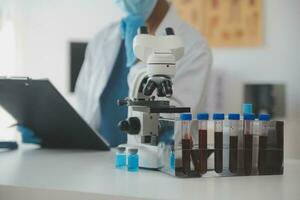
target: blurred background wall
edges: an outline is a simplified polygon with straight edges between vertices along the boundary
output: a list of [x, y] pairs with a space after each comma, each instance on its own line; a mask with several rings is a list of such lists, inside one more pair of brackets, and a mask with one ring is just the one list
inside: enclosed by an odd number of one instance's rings
[[[115, 6], [111, 0], [0, 0], [0, 22], [1, 26], [0, 45], [0, 75], [14, 75], [29, 76], [33, 78], [49, 78], [52, 82], [72, 104], [74, 99], [69, 91], [69, 74], [70, 70], [69, 43], [73, 41], [89, 41], [96, 32], [111, 22], [121, 18], [122, 14]], [[300, 132], [298, 126], [300, 122], [300, 81], [299, 77], [300, 73], [299, 65], [300, 61], [300, 22], [300, 0], [265, 0], [263, 4], [263, 20], [264, 40], [262, 46], [253, 48], [219, 48], [213, 49], [214, 61], [214, 80], [221, 80], [222, 87], [218, 91], [222, 93], [219, 97], [211, 94], [211, 103], [218, 97], [221, 104], [220, 111], [229, 112], [239, 112], [244, 99], [244, 84], [285, 84], [286, 113], [284, 118], [286, 122], [285, 143], [285, 156], [292, 158], [300, 158], [300, 150], [297, 146], [300, 141]], [[7, 33], [3, 34], [4, 28]]]

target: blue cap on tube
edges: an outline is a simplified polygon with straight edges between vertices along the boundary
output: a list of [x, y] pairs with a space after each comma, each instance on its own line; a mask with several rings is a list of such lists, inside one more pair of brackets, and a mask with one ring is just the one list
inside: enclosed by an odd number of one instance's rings
[[224, 113], [214, 113], [213, 116], [213, 120], [224, 120], [225, 116], [224, 118]]
[[270, 119], [270, 115], [268, 114], [260, 114], [259, 116], [259, 120], [264, 121], [269, 121]]
[[209, 114], [207, 113], [198, 113], [197, 115], [197, 119], [200, 120], [208, 120], [209, 118]]
[[252, 113], [245, 113], [243, 117], [245, 121], [246, 120], [255, 120], [255, 115]]
[[188, 120], [188, 121], [192, 120], [192, 114], [188, 113], [184, 113], [180, 115], [180, 120]]
[[229, 113], [228, 115], [228, 119], [231, 120], [240, 120], [240, 114], [236, 113]]
[[243, 113], [251, 113], [249, 114], [253, 113], [253, 108], [252, 104], [246, 103], [244, 104], [243, 105]]

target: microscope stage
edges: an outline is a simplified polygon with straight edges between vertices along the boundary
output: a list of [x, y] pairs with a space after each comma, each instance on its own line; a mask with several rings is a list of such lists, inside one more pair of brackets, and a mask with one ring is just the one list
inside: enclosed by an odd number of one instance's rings
[[190, 112], [190, 108], [188, 107], [149, 107], [141, 106], [137, 106], [132, 108], [134, 109], [132, 110], [137, 111], [151, 113], [188, 113]]

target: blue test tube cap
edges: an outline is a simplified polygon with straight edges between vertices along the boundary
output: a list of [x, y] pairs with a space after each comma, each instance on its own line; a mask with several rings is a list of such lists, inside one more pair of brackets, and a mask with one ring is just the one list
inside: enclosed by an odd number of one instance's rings
[[208, 120], [209, 118], [209, 114], [207, 113], [198, 113], [197, 116], [197, 120]]
[[224, 113], [214, 113], [213, 116], [213, 120], [224, 120], [225, 116], [224, 117]]
[[259, 120], [262, 121], [269, 121], [270, 119], [270, 115], [268, 114], [260, 114], [259, 116]]
[[228, 119], [231, 120], [240, 120], [240, 114], [236, 113], [229, 113], [228, 115]]
[[246, 120], [255, 120], [255, 115], [252, 113], [245, 113], [243, 117], [245, 121]]
[[243, 113], [249, 113], [249, 114], [253, 113], [253, 105], [249, 103], [245, 103], [244, 105], [243, 103]]
[[192, 120], [192, 114], [190, 113], [184, 113], [180, 114], [180, 120], [183, 120], [188, 121]]

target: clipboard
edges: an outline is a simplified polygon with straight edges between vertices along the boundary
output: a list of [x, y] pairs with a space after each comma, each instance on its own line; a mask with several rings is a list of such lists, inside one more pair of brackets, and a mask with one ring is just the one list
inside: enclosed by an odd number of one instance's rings
[[108, 142], [98, 133], [90, 127], [56, 89], [48, 79], [40, 79], [36, 80], [25, 77], [24, 78], [20, 77], [0, 77], [0, 105], [17, 120], [17, 124], [25, 126], [29, 128], [42, 140], [41, 147], [46, 148], [73, 149], [83, 149], [106, 150], [110, 149]]

